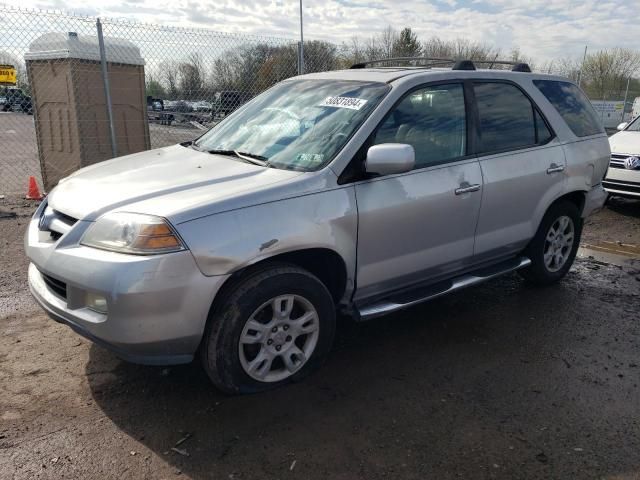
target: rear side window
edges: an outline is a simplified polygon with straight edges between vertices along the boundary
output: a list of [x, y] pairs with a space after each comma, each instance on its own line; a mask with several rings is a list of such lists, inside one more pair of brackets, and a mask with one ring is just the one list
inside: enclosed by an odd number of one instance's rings
[[474, 90], [478, 109], [480, 125], [480, 152], [484, 153], [521, 148], [534, 145], [538, 143], [536, 139], [536, 120], [534, 116], [535, 109], [530, 101], [519, 88], [511, 84], [496, 82], [483, 83], [479, 82], [474, 84]]
[[572, 83], [552, 80], [534, 80], [534, 84], [557, 110], [574, 134], [578, 137], [583, 137], [597, 134], [604, 133], [604, 129], [588, 99], [578, 87]]

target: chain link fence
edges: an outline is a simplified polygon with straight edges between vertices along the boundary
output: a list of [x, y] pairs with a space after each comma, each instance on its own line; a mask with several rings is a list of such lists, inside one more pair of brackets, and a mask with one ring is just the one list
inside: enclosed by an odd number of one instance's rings
[[[298, 74], [299, 44], [292, 39], [240, 34], [227, 34], [204, 29], [179, 28], [37, 10], [27, 10], [0, 6], [0, 64], [15, 69], [15, 83], [0, 83], [0, 195], [25, 194], [30, 176], [34, 176], [41, 188], [49, 189], [59, 179], [85, 165], [116, 156], [187, 141], [195, 138], [250, 99], [279, 81]], [[337, 47], [329, 42], [305, 41], [304, 58], [305, 72], [335, 69], [341, 66]], [[103, 74], [102, 58], [106, 60], [107, 75]], [[99, 37], [99, 28], [103, 36], [102, 57]], [[110, 93], [112, 109], [108, 107], [106, 92]], [[105, 91], [105, 76], [110, 88]]]
[[[117, 156], [169, 145], [194, 139], [244, 103], [277, 82], [299, 73], [299, 43], [292, 39], [240, 34], [227, 34], [205, 29], [182, 28], [37, 10], [0, 7], [0, 196], [25, 195], [30, 176], [35, 177], [41, 189], [49, 190], [61, 178], [86, 165]], [[351, 63], [392, 54], [375, 48], [370, 52], [316, 40], [304, 42], [304, 72], [322, 71], [348, 67]], [[496, 51], [477, 52], [467, 44], [465, 52], [448, 49], [441, 42], [430, 46], [425, 43], [423, 55], [442, 57], [465, 57], [479, 62], [479, 68], [512, 68], [495, 62]], [[7, 83], [3, 71], [15, 72], [15, 80]], [[449, 66], [436, 62], [422, 62], [415, 65]], [[611, 123], [623, 112], [613, 111]], [[382, 62], [379, 66], [392, 66], [395, 62]], [[554, 73], [549, 65], [540, 71]]]

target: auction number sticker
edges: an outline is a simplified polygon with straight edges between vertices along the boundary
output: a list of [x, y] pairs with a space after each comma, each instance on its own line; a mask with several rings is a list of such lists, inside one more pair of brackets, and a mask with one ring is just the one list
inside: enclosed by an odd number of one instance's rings
[[334, 97], [328, 97], [320, 104], [317, 106], [326, 107], [345, 108], [355, 110], [360, 110], [367, 102], [367, 100], [357, 98], [336, 96]]

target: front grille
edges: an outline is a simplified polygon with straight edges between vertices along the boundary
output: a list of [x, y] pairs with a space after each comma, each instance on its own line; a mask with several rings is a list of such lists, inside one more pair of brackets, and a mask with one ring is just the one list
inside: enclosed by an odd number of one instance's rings
[[610, 168], [614, 168], [625, 169], [625, 160], [630, 156], [634, 156], [632, 155], [617, 154], [613, 153], [611, 156], [609, 166]]
[[52, 238], [56, 241], [71, 229], [78, 220], [52, 208], [47, 206], [43, 212], [38, 225], [40, 231], [49, 232]]
[[67, 287], [66, 283], [59, 280], [50, 276], [40, 272], [43, 279], [46, 285], [49, 289], [51, 291], [55, 294], [61, 298], [65, 300], [67, 299]]

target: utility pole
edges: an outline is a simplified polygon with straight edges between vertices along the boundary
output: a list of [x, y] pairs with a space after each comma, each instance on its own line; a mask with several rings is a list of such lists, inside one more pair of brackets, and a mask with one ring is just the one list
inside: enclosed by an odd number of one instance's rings
[[578, 87], [582, 86], [581, 85], [582, 73], [585, 61], [586, 61], [587, 50], [587, 46], [585, 46], [585, 48], [582, 62], [579, 70], [578, 77]]
[[112, 158], [118, 157], [117, 148], [117, 144], [113, 110], [107, 62], [101, 20], [97, 17], [96, 25], [101, 63], [101, 70], [105, 95], [105, 100], [108, 120], [112, 153]]
[[624, 99], [623, 107], [622, 111], [621, 122], [624, 122], [624, 117], [626, 106], [628, 95], [631, 77], [630, 75], [627, 82], [626, 89]]
[[300, 39], [299, 54], [298, 73], [303, 75], [304, 71], [304, 51], [303, 28], [303, 13], [302, 0], [299, 1], [300, 15]]

